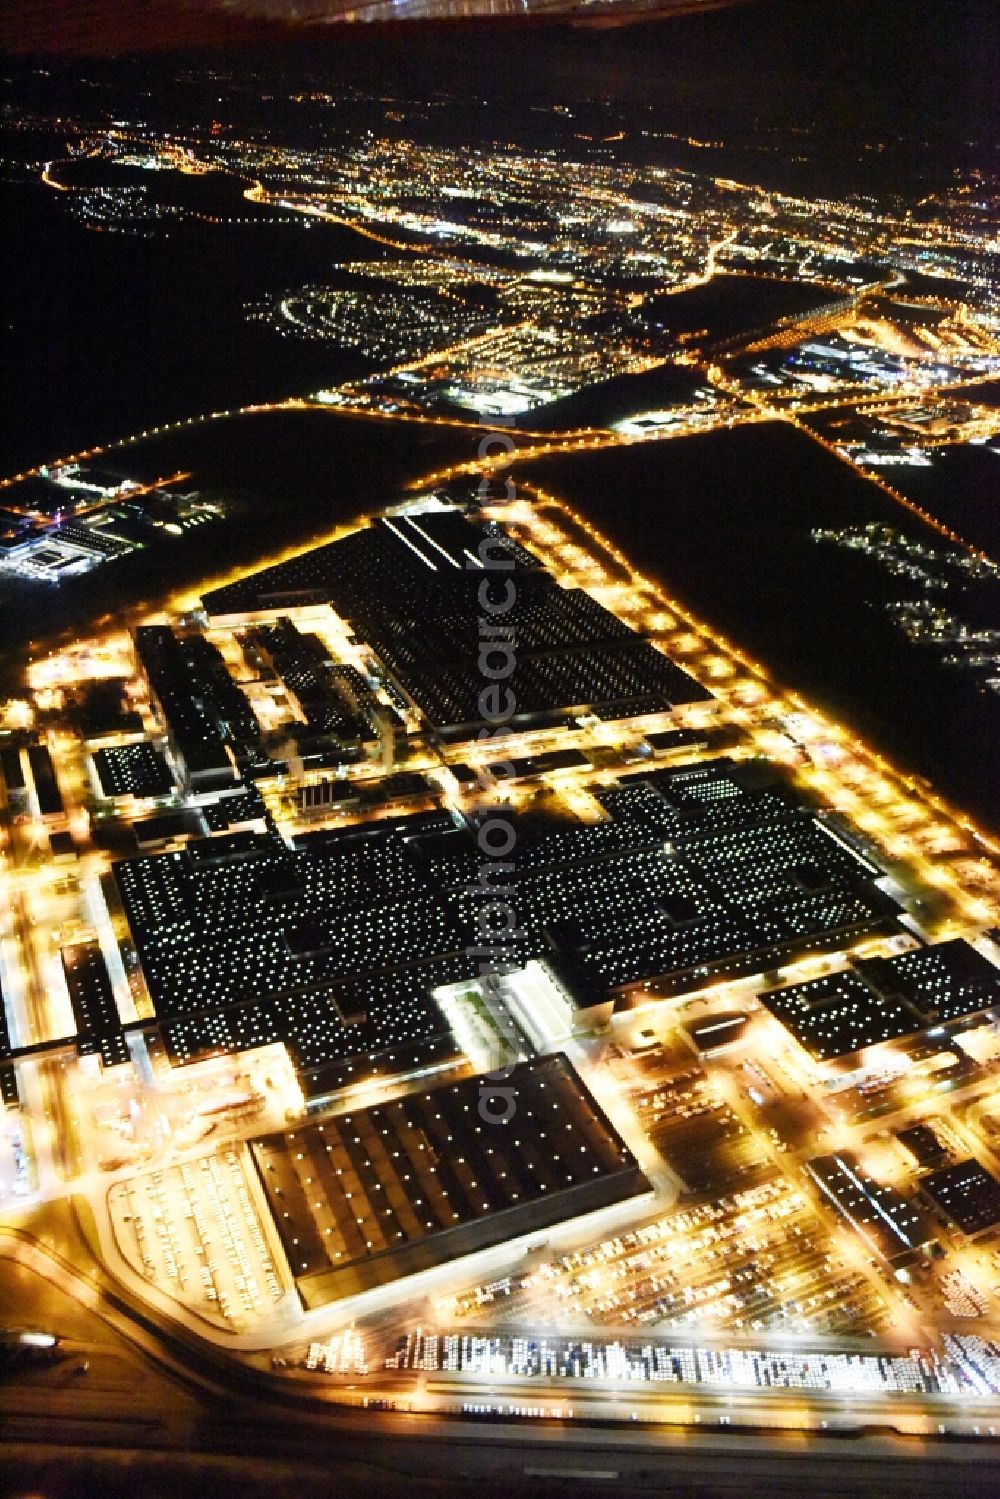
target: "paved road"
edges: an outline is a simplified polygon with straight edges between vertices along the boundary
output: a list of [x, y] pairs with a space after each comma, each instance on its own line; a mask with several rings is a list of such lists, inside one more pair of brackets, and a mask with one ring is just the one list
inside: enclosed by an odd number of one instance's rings
[[[838, 1496], [872, 1496], [891, 1478], [892, 1489], [916, 1499], [954, 1495], [975, 1499], [1000, 1492], [1000, 1443], [928, 1442], [876, 1431], [851, 1437], [752, 1434], [732, 1428], [725, 1434], [627, 1424], [614, 1428], [552, 1422], [471, 1424], [451, 1416], [321, 1408], [302, 1391], [271, 1397], [252, 1372], [210, 1357], [201, 1359], [122, 1300], [106, 1297], [58, 1257], [5, 1236], [3, 1250], [50, 1285], [50, 1294], [88, 1296], [114, 1347], [106, 1352], [97, 1333], [83, 1327], [72, 1349], [75, 1361], [94, 1355], [93, 1378], [68, 1376], [64, 1367], [49, 1376], [0, 1384], [0, 1435], [5, 1447], [0, 1493], [30, 1493], [41, 1472], [46, 1495], [138, 1495], [143, 1499], [197, 1492], [208, 1498], [198, 1460], [244, 1498], [318, 1495], [525, 1494], [691, 1494], [703, 1499], [732, 1494]], [[115, 1359], [138, 1358], [154, 1369], [157, 1377], [130, 1390], [115, 1371]]]
[[528, 1494], [665, 1494], [698, 1495], [700, 1499], [739, 1494], [847, 1499], [872, 1496], [886, 1487], [911, 1499], [941, 1499], [952, 1494], [993, 1499], [1000, 1486], [1000, 1451], [958, 1447], [930, 1450], [888, 1437], [779, 1444], [743, 1435], [710, 1438], [648, 1431], [606, 1433], [585, 1427], [532, 1429], [492, 1425], [477, 1427], [447, 1420], [406, 1417], [375, 1415], [368, 1436], [340, 1428], [335, 1422], [273, 1415], [267, 1420], [241, 1412], [202, 1418], [192, 1443], [169, 1439], [133, 1418], [121, 1424], [114, 1416], [60, 1416], [56, 1432], [50, 1431], [51, 1417], [4, 1417], [6, 1452], [28, 1456], [58, 1445], [68, 1465], [80, 1465], [87, 1453], [142, 1452], [138, 1472], [161, 1466], [168, 1472], [183, 1473], [191, 1452], [224, 1459], [235, 1475], [247, 1459], [261, 1478], [297, 1470], [305, 1481], [326, 1463], [331, 1465], [331, 1495]]

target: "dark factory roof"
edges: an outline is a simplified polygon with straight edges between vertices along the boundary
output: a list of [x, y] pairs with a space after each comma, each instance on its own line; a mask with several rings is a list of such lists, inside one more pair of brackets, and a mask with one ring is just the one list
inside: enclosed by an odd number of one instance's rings
[[[302, 1298], [308, 1307], [362, 1291], [649, 1191], [636, 1162], [565, 1056], [551, 1055], [520, 1064], [506, 1081], [517, 1101], [511, 1114], [487, 1078], [467, 1078], [345, 1113], [252, 1143], [253, 1154]], [[479, 1104], [492, 1097], [484, 1113]]]

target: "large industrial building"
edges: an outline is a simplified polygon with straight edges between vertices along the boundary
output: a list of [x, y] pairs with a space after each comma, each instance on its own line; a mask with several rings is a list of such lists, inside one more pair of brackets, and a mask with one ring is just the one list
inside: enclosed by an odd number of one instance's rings
[[[328, 602], [374, 652], [390, 681], [426, 720], [438, 731], [470, 737], [486, 717], [479, 699], [490, 678], [480, 666], [481, 616], [489, 613], [498, 653], [505, 642], [516, 642], [516, 662], [504, 682], [517, 706], [510, 721], [516, 729], [555, 723], [566, 713], [602, 710], [614, 718], [668, 711], [675, 706], [712, 699], [710, 693], [582, 590], [560, 588], [540, 562], [495, 525], [477, 525], [451, 509], [381, 520], [346, 537], [206, 594], [203, 603], [212, 620], [276, 619], [293, 607]], [[514, 595], [508, 608], [485, 610], [478, 594], [487, 578], [495, 605], [508, 598], [505, 580], [511, 580]]]
[[[478, 815], [441, 810], [299, 834], [290, 846], [265, 819], [262, 831], [221, 831], [175, 850], [115, 864], [115, 878], [168, 1054], [176, 1061], [278, 1041], [287, 1042], [309, 1096], [321, 1095], [360, 1076], [407, 1069], [425, 1046], [443, 1064], [453, 1043], [434, 991], [476, 976], [480, 910]], [[530, 1013], [520, 1017], [529, 1034], [553, 1039], [604, 1020], [652, 983], [668, 994], [696, 990], [712, 979], [762, 971], [802, 952], [827, 950], [867, 934], [896, 930], [897, 909], [873, 880], [876, 873], [780, 785], [759, 787], [735, 762], [720, 760], [664, 771], [599, 792], [609, 819], [592, 824], [512, 810], [512, 881], [517, 893], [518, 930], [503, 945], [503, 958], [517, 969], [536, 964], [559, 1016], [537, 1028]]]
[[504, 1082], [515, 1102], [512, 1111], [498, 1105], [487, 1120], [479, 1106], [496, 1085], [477, 1077], [449, 1083], [256, 1140], [251, 1147], [285, 1251], [303, 1301], [309, 1307], [371, 1289], [458, 1258], [642, 1196], [651, 1190], [634, 1158], [564, 1055], [556, 1054], [518, 1065]]
[[902, 1039], [991, 1010], [1000, 1004], [1000, 971], [967, 941], [955, 939], [889, 958], [859, 961], [849, 970], [762, 995], [765, 1006], [817, 1060], [825, 1061], [853, 1055], [878, 1043]]

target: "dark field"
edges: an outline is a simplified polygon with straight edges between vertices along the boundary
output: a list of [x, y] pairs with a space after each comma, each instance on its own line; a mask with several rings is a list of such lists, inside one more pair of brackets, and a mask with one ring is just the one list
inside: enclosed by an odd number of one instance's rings
[[[309, 279], [321, 279], [325, 267], [339, 258], [365, 258], [366, 240], [329, 224], [306, 230], [302, 221], [220, 226], [178, 219], [158, 222], [151, 236], [86, 228], [71, 215], [61, 194], [39, 185], [0, 184], [0, 274], [3, 278], [5, 318], [0, 328], [0, 353], [5, 373], [0, 475], [8, 475], [91, 446], [117, 440], [162, 423], [235, 406], [305, 394], [367, 371], [371, 366], [350, 351], [283, 338], [245, 316], [245, 304]], [[231, 180], [212, 177], [209, 213], [255, 215]], [[211, 179], [183, 178], [187, 193], [203, 185]], [[145, 178], [179, 174], [141, 173]]]
[[996, 697], [978, 694], [957, 671], [945, 667], [893, 631], [878, 605], [883, 601], [884, 577], [864, 555], [812, 542], [812, 527], [849, 527], [879, 521], [933, 543], [936, 537], [887, 496], [793, 429], [776, 425], [534, 462], [528, 475], [578, 507], [615, 541], [639, 569], [662, 580], [669, 591], [775, 671], [778, 679], [851, 724], [908, 770], [932, 777], [940, 789], [983, 819], [996, 823], [995, 789], [1000, 738]]
[[[1000, 443], [990, 445], [970, 444], [946, 447], [935, 451], [931, 468], [901, 467], [886, 475], [893, 486], [977, 547], [996, 559], [1000, 559]], [[978, 392], [970, 392], [974, 399], [980, 399]]]
[[218, 421], [108, 453], [101, 464], [138, 476], [191, 470], [189, 485], [225, 505], [227, 519], [178, 538], [165, 535], [150, 547], [82, 576], [51, 585], [4, 578], [0, 586], [0, 673], [31, 640], [47, 643], [83, 630], [97, 619], [121, 617], [129, 610], [154, 607], [170, 592], [268, 557], [295, 543], [303, 543], [358, 515], [392, 503], [404, 481], [432, 470], [442, 458], [475, 458], [477, 434], [427, 428], [375, 420], [359, 420], [316, 409], [309, 412], [277, 412]]
[[671, 332], [688, 335], [705, 329], [711, 339], [725, 339], [766, 327], [776, 319], [805, 313], [834, 300], [837, 295], [826, 288], [802, 282], [720, 274], [709, 283], [681, 293], [666, 294], [655, 298], [646, 315], [648, 320]]

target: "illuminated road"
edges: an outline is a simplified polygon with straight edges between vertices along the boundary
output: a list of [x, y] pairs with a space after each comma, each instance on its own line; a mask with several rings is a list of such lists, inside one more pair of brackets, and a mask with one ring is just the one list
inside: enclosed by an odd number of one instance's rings
[[[437, 1380], [414, 1399], [412, 1387], [384, 1385], [420, 1412], [363, 1410], [356, 1392], [350, 1405], [330, 1406], [320, 1379], [281, 1380], [195, 1355], [171, 1334], [160, 1336], [148, 1319], [138, 1321], [119, 1298], [99, 1294], [90, 1279], [48, 1250], [2, 1234], [0, 1255], [93, 1309], [114, 1333], [157, 1371], [159, 1384], [130, 1391], [117, 1384], [110, 1405], [101, 1341], [77, 1337], [67, 1345], [71, 1356], [89, 1355], [93, 1373], [84, 1381], [42, 1377], [17, 1384], [0, 1382], [0, 1406], [8, 1455], [60, 1447], [68, 1457], [96, 1448], [251, 1456], [256, 1460], [326, 1461], [333, 1441], [343, 1482], [368, 1479], [379, 1492], [421, 1492], [421, 1480], [483, 1485], [503, 1474], [505, 1492], [554, 1490], [588, 1491], [589, 1482], [614, 1480], [630, 1492], [663, 1492], [664, 1471], [673, 1483], [711, 1483], [713, 1493], [745, 1493], [748, 1483], [769, 1494], [831, 1493], [871, 1492], [870, 1481], [892, 1459], [894, 1482], [912, 1495], [987, 1493], [999, 1470], [1000, 1448], [989, 1440], [989, 1413], [984, 1407], [977, 1422], [967, 1406], [945, 1401], [935, 1411], [936, 1425], [979, 1426], [985, 1442], [942, 1447], [926, 1439], [885, 1436], [885, 1407], [875, 1405], [860, 1412], [876, 1429], [871, 1435], [834, 1438], [835, 1407], [796, 1429], [770, 1435], [743, 1430], [740, 1423], [761, 1418], [760, 1401], [725, 1396], [707, 1404], [701, 1430], [685, 1397], [641, 1399], [579, 1388], [553, 1395], [529, 1384], [488, 1392], [487, 1403], [500, 1407], [487, 1425], [452, 1419], [449, 1412], [478, 1399], [476, 1382]], [[554, 1401], [561, 1412], [571, 1403], [575, 1419], [512, 1421], [503, 1406], [552, 1411]], [[617, 1430], [585, 1424], [589, 1416], [624, 1421]], [[912, 1421], [927, 1420], [927, 1412], [912, 1411]]]

